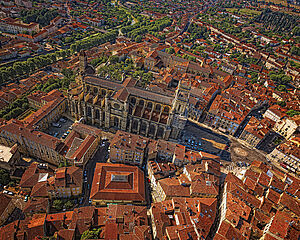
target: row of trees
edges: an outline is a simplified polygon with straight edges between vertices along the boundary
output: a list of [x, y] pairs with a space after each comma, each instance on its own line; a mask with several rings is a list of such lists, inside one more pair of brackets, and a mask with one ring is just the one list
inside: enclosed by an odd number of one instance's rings
[[73, 54], [82, 50], [87, 50], [85, 49], [91, 48], [109, 41], [114, 41], [118, 35], [118, 32], [114, 30], [104, 34], [100, 33], [98, 33], [96, 34], [81, 40], [74, 43], [70, 46], [70, 49]]
[[68, 89], [71, 82], [75, 80], [75, 75], [73, 71], [69, 69], [63, 69], [62, 74], [65, 76], [61, 79], [62, 78], [50, 78], [46, 83], [38, 85], [35, 89], [40, 90], [47, 93], [55, 89], [63, 89], [67, 90]]
[[62, 50], [52, 53], [31, 58], [25, 61], [20, 62], [16, 62], [10, 67], [4, 67], [0, 68], [0, 84], [11, 81], [15, 82], [19, 78], [30, 75], [37, 70], [47, 66], [59, 60], [69, 56], [75, 53], [104, 43], [108, 41], [113, 41], [117, 36], [117, 31], [114, 31], [104, 34], [99, 33], [77, 42], [71, 45], [70, 49]]
[[286, 87], [291, 80], [292, 80], [291, 76], [286, 75], [283, 70], [278, 70], [280, 71], [271, 71], [269, 74], [271, 80], [275, 82], [277, 86], [276, 89], [279, 91], [286, 91]]
[[[70, 82], [75, 80], [75, 74], [69, 69], [64, 69], [61, 73], [65, 76], [61, 79], [57, 78], [58, 79], [51, 78], [44, 84], [40, 84], [35, 87], [36, 90], [40, 90], [45, 92], [49, 92], [54, 89], [68, 89]], [[12, 103], [0, 111], [0, 118], [5, 118], [3, 119], [9, 120], [13, 118], [16, 118], [22, 114], [27, 110], [29, 109], [29, 105], [28, 100], [26, 96], [23, 96], [23, 97], [16, 100]]]
[[84, 232], [83, 233], [81, 237], [81, 240], [90, 239], [99, 239], [100, 235], [100, 234], [102, 231], [102, 229], [101, 228], [97, 228], [99, 229], [88, 230]]
[[289, 110], [285, 113], [291, 117], [298, 115], [300, 115], [300, 111], [293, 110]]
[[172, 24], [172, 20], [169, 18], [165, 17], [154, 22], [148, 22], [144, 21], [133, 25], [121, 28], [121, 32], [128, 37], [129, 37], [133, 40], [137, 39], [135, 38], [140, 38], [146, 34], [149, 33], [157, 36], [158, 32], [162, 31], [164, 28], [169, 26]]
[[58, 11], [55, 9], [51, 9], [41, 8], [43, 9], [24, 10], [23, 10], [20, 12], [21, 18], [25, 23], [29, 23], [33, 22], [38, 23], [42, 26], [46, 26], [49, 25], [51, 20], [58, 16]]
[[3, 119], [9, 120], [13, 118], [17, 118], [17, 117], [28, 109], [29, 109], [29, 105], [27, 97], [23, 97], [16, 100], [12, 103], [0, 111], [0, 118], [5, 118]]
[[275, 32], [290, 32], [295, 29], [296, 26], [298, 26], [299, 17], [297, 17], [281, 12], [278, 11], [274, 12], [269, 9], [267, 9], [263, 11], [262, 10], [261, 14], [254, 18], [254, 21], [256, 21], [264, 24], [265, 27]]
[[0, 68], [0, 84], [11, 81], [15, 82], [18, 78], [25, 76], [27, 76], [31, 74], [37, 70], [47, 66], [59, 60], [68, 56], [72, 53], [68, 50], [61, 50], [56, 52], [27, 59], [26, 61], [15, 62], [11, 67], [4, 67]]
[[[47, 66], [61, 59], [69, 56], [82, 50], [85, 50], [102, 44], [109, 41], [114, 41], [118, 35], [118, 32], [114, 30], [104, 34], [102, 33], [98, 33], [96, 34], [76, 42], [71, 45], [69, 49], [57, 51], [56, 52], [31, 58], [25, 61], [21, 62], [16, 62], [10, 67], [4, 67], [0, 68], [0, 84], [11, 81], [14, 81], [18, 78], [31, 74], [37, 70]], [[157, 21], [148, 24], [144, 22], [145, 26], [139, 23], [121, 29], [123, 31], [133, 37], [136, 37], [137, 35], [144, 34], [150, 31], [160, 31], [171, 24], [172, 20], [168, 18], [164, 18]]]
[[279, 85], [284, 85], [288, 84], [291, 80], [291, 77], [286, 75], [285, 74], [283, 70], [279, 71], [271, 71], [269, 74], [271, 80], [274, 81]]
[[91, 60], [90, 64], [94, 67], [96, 67], [101, 64], [107, 62], [108, 58], [108, 57], [104, 55], [102, 56], [101, 56], [92, 60]]

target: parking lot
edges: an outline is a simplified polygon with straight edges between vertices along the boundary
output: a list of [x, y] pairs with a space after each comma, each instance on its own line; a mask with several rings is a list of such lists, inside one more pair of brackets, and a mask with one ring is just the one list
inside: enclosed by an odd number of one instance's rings
[[70, 128], [73, 124], [74, 122], [69, 119], [65, 117], [63, 117], [56, 122], [52, 123], [50, 127], [46, 130], [46, 133], [58, 138], [66, 138], [67, 134], [70, 132]]

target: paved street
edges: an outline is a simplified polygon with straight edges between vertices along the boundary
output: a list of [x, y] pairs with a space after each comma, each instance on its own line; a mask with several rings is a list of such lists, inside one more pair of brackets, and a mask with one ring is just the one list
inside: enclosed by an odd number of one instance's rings
[[106, 141], [105, 146], [100, 146], [95, 154], [92, 159], [90, 159], [88, 163], [85, 165], [84, 170], [85, 171], [86, 171], [87, 178], [87, 182], [83, 184], [83, 195], [84, 199], [82, 205], [87, 206], [85, 205], [89, 205], [89, 201], [90, 191], [92, 184], [94, 174], [95, 166], [96, 168], [96, 163], [107, 162], [106, 157], [108, 153], [108, 149], [109, 143], [107, 142]]

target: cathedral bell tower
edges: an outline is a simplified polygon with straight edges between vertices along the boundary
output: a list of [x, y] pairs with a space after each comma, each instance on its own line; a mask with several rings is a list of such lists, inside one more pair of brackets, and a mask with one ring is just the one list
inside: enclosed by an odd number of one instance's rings
[[180, 115], [185, 116], [186, 111], [187, 111], [190, 94], [191, 86], [190, 82], [185, 81], [181, 80], [179, 83], [175, 93], [175, 97], [173, 101], [173, 103], [172, 112], [173, 112]]
[[180, 136], [181, 132], [184, 128], [187, 120], [187, 111], [190, 94], [191, 86], [190, 82], [182, 81], [182, 79], [179, 83], [175, 93], [175, 97], [173, 101], [171, 113], [172, 117], [171, 116], [172, 121], [171, 125], [173, 129], [169, 138], [176, 139]]
[[76, 77], [76, 82], [79, 84], [83, 84], [83, 80], [85, 73], [85, 71], [87, 67], [88, 66], [87, 61], [88, 60], [86, 54], [84, 50], [81, 50], [79, 54], [79, 73], [77, 79]]
[[84, 50], [81, 50], [79, 54], [79, 63], [80, 61], [79, 66], [80, 74], [84, 74], [85, 70], [87, 66], [87, 61], [88, 59]]

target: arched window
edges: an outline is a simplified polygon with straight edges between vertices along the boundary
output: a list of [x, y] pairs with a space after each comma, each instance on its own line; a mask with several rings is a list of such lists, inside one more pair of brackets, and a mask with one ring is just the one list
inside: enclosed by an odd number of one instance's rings
[[114, 122], [113, 123], [114, 127], [118, 128], [119, 126], [119, 119], [116, 117], [114, 117]]
[[154, 125], [150, 125], [148, 134], [153, 135], [155, 134], [155, 126]]
[[162, 138], [164, 134], [164, 128], [160, 127], [159, 127], [157, 132], [157, 136], [158, 138]]
[[167, 106], [165, 106], [163, 112], [168, 114], [170, 110], [171, 109]]
[[95, 113], [96, 117], [96, 119], [100, 119], [100, 113], [99, 109], [96, 109]]
[[158, 104], [155, 106], [155, 110], [159, 112], [161, 110], [161, 106], [162, 105]]
[[140, 100], [139, 102], [139, 106], [143, 107], [144, 105], [144, 100]]
[[136, 98], [132, 97], [130, 100], [130, 103], [134, 105], [136, 104]]
[[138, 126], [138, 121], [137, 120], [133, 120], [132, 129], [137, 130]]
[[72, 102], [72, 111], [75, 112], [76, 112], [76, 107], [74, 102]]
[[150, 109], [152, 109], [153, 104], [151, 103], [153, 102], [148, 102], [147, 104], [147, 108]]
[[87, 107], [87, 116], [90, 117], [92, 116], [91, 107]]
[[144, 122], [142, 122], [140, 130], [144, 132], [145, 132], [147, 128], [147, 124]]

